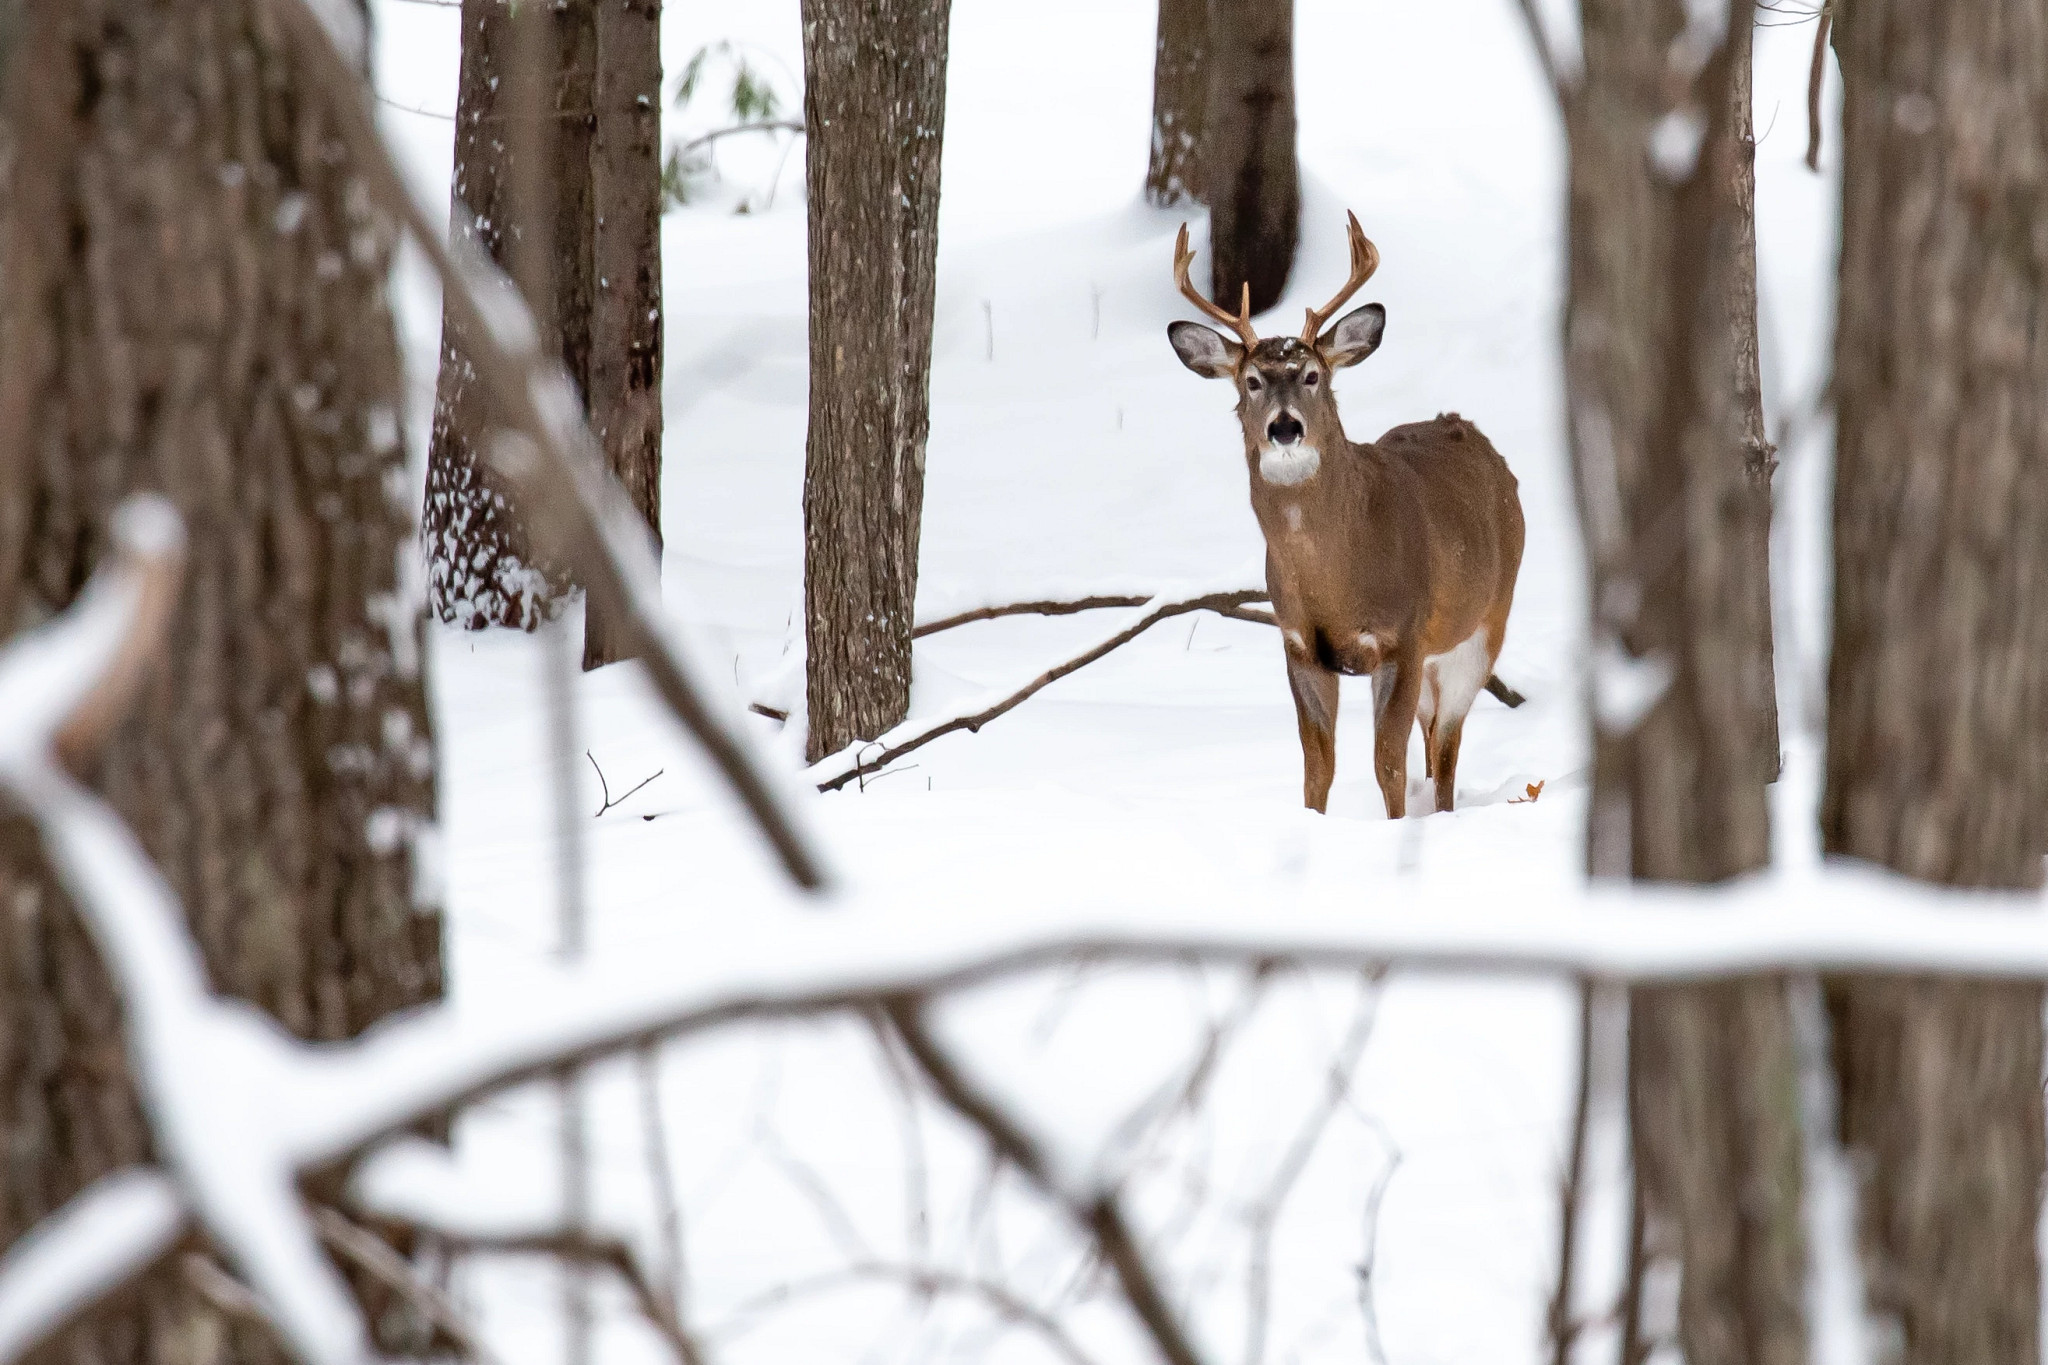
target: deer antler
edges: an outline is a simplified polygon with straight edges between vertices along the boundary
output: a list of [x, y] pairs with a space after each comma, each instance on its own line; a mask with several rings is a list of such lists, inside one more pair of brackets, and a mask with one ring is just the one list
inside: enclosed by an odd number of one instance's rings
[[1364, 235], [1354, 213], [1347, 211], [1351, 267], [1350, 278], [1322, 309], [1308, 309], [1306, 323], [1300, 339], [1304, 344], [1314, 345], [1322, 327], [1357, 291], [1375, 272], [1379, 263], [1379, 254], [1375, 246]]
[[1188, 243], [1188, 226], [1183, 222], [1178, 235], [1175, 250], [1175, 280], [1182, 294], [1206, 316], [1235, 330], [1247, 349], [1255, 347], [1259, 339], [1250, 322], [1249, 286], [1248, 281], [1243, 284], [1239, 313], [1234, 316], [1202, 296], [1189, 281], [1189, 270], [1194, 254]]

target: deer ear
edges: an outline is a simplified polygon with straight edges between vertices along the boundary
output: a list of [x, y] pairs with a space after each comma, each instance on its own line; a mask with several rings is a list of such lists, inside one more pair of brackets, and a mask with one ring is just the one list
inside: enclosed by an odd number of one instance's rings
[[1212, 329], [1192, 321], [1176, 321], [1168, 329], [1169, 340], [1183, 364], [1190, 370], [1202, 377], [1224, 379], [1233, 378], [1244, 347], [1228, 340]]
[[1317, 345], [1332, 368], [1340, 368], [1357, 364], [1375, 351], [1381, 343], [1385, 322], [1385, 309], [1380, 303], [1373, 303], [1361, 307], [1346, 315], [1318, 339]]

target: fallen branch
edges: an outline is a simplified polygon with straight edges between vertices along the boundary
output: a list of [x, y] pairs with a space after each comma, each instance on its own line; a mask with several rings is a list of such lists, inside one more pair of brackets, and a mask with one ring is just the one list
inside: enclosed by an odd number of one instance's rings
[[[1159, 622], [1188, 612], [1238, 607], [1265, 598], [1264, 591], [1245, 589], [1203, 591], [1187, 596], [1163, 595], [1147, 600], [1147, 610], [1095, 646], [1041, 674], [1009, 694], [973, 712], [908, 721], [876, 740], [857, 743], [812, 765], [806, 775], [822, 791], [832, 791], [880, 769], [940, 737], [963, 730], [975, 732], [1056, 681], [1101, 658], [1134, 639]], [[870, 759], [866, 751], [879, 747], [881, 751]]]
[[[972, 609], [916, 626], [912, 638], [922, 638], [971, 623], [1022, 615], [1059, 616], [1101, 609], [1141, 607], [1150, 604], [1155, 598], [1141, 595], [1093, 595], [1075, 599], [1024, 601]], [[1248, 592], [1241, 603], [1207, 608], [1221, 615], [1267, 625], [1277, 624], [1271, 612], [1250, 608], [1243, 604], [1269, 600], [1265, 592]]]

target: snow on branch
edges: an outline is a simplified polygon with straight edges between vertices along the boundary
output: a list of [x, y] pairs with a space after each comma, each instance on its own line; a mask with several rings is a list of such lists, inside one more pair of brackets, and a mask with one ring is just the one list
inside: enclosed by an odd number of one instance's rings
[[544, 553], [571, 566], [579, 583], [609, 618], [623, 623], [657, 693], [706, 751], [799, 886], [820, 891], [832, 880], [825, 855], [784, 775], [754, 756], [732, 700], [702, 680], [707, 676], [688, 637], [661, 608], [658, 559], [648, 529], [605, 465], [572, 382], [557, 359], [543, 351], [534, 321], [518, 290], [469, 234], [457, 234], [451, 247], [377, 128], [359, 65], [348, 58], [352, 32], [335, 0], [267, 0], [268, 8], [291, 38], [338, 125], [339, 132], [373, 199], [416, 240], [442, 284], [445, 300], [466, 341], [467, 358], [483, 381], [504, 427], [492, 449], [493, 464], [512, 481], [526, 521]]

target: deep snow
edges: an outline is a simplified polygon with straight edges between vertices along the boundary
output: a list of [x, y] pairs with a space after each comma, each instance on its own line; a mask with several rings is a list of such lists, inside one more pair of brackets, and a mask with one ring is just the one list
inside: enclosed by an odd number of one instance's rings
[[[1509, 0], [1297, 0], [1304, 242], [1286, 302], [1259, 321], [1288, 331], [1344, 277], [1343, 211], [1355, 208], [1384, 261], [1367, 294], [1389, 308], [1385, 347], [1338, 382], [1353, 437], [1450, 410], [1479, 424], [1519, 476], [1530, 539], [1500, 672], [1531, 700], [1513, 713], [1482, 696], [1463, 745], [1459, 813], [1387, 823], [1369, 773], [1366, 693], [1349, 689], [1330, 816], [1299, 810], [1299, 755], [1277, 642], [1268, 627], [1179, 617], [983, 730], [942, 739], [878, 778], [816, 802], [816, 820], [862, 884], [909, 886], [970, 916], [991, 882], [1212, 891], [1239, 882], [1353, 896], [1367, 914], [1423, 883], [1541, 914], [1578, 880], [1583, 784], [1580, 566], [1557, 412], [1562, 153], [1558, 126]], [[1259, 546], [1226, 390], [1184, 372], [1166, 345], [1176, 212], [1138, 201], [1148, 135], [1153, 6], [1141, 4], [955, 2], [920, 612], [1067, 590], [1141, 591], [1255, 562]], [[1366, 1343], [1358, 1286], [1370, 1193], [1392, 1165], [1378, 1217], [1370, 1288], [1383, 1353], [1393, 1363], [1534, 1361], [1541, 1347], [1577, 1003], [1566, 984], [1390, 979], [1351, 1090], [1278, 1229], [1268, 1360], [1357, 1359]], [[929, 1261], [1001, 1267], [1020, 1292], [1050, 1294], [1075, 1271], [1068, 1242], [1031, 1199], [1009, 1190], [977, 1221], [978, 1164], [950, 1121], [919, 1111], [932, 1191], [928, 1226], [907, 1213], [906, 1119], [868, 1034], [841, 1023], [758, 1029], [669, 1048], [661, 1084], [672, 1170], [685, 1198], [694, 1316], [717, 1325], [757, 1294], [858, 1258], [850, 1240], [900, 1261], [928, 1237]], [[737, 695], [760, 696], [801, 631], [801, 495], [806, 396], [801, 148], [787, 160], [772, 209], [734, 215], [738, 198], [763, 199], [779, 147], [723, 144], [724, 189], [666, 219], [666, 598], [730, 664]], [[434, 632], [453, 990], [484, 991], [555, 946], [539, 660], [533, 640]], [[735, 919], [765, 913], [773, 868], [628, 665], [582, 679], [580, 726], [612, 792], [661, 776], [590, 827], [592, 951], [695, 958]], [[1274, 981], [1226, 1057], [1199, 1120], [1177, 1127], [1138, 1181], [1139, 1203], [1217, 1360], [1245, 1361], [1240, 1206], [1264, 1188], [1354, 1014], [1353, 982]], [[1075, 1145], [1109, 1133], [1191, 1055], [1207, 1019], [1237, 1007], [1245, 988], [1227, 975], [1099, 969], [978, 992], [945, 1016], [994, 1081]], [[1757, 98], [1766, 388], [1774, 420], [1808, 402], [1825, 343], [1832, 189], [1801, 166], [1808, 26], [1759, 32]], [[906, 1311], [899, 1292], [873, 1285], [796, 1302], [715, 1343], [731, 1361], [1045, 1359], [1029, 1331], [992, 1339], [973, 1310]], [[1810, 437], [1781, 455], [1781, 663], [1793, 763], [1779, 831], [1786, 858], [1809, 861], [1810, 747], [1799, 735], [1820, 669], [1819, 504], [1825, 477]], [[401, 108], [453, 108], [457, 11], [417, 0], [378, 0], [378, 71], [386, 121], [424, 183], [446, 190], [451, 125]], [[1100, 634], [1103, 619], [983, 622], [919, 643], [914, 715], [1039, 671]], [[551, 1098], [525, 1093], [466, 1119], [457, 1149], [462, 1174], [505, 1219], [552, 1208]], [[670, 73], [707, 41], [744, 39], [794, 104], [800, 53], [794, 0], [671, 6], [663, 38]], [[631, 1067], [609, 1067], [595, 1105], [601, 1208], [655, 1245]], [[509, 1362], [558, 1360], [551, 1272], [502, 1261], [462, 1281]], [[430, 285], [408, 264], [401, 303], [417, 387], [412, 435], [425, 433], [439, 316]], [[1097, 1360], [1144, 1359], [1144, 1348], [1099, 1293], [1069, 1324]], [[659, 1345], [608, 1294], [606, 1360], [658, 1359]], [[1595, 1218], [1588, 1307], [1613, 1279], [1610, 1199]], [[718, 122], [702, 107], [669, 124], [671, 137]], [[832, 1190], [839, 1214], [804, 1195], [808, 1184]], [[600, 781], [586, 771], [579, 794], [595, 812]], [[1540, 801], [1505, 804], [1540, 779]]]

